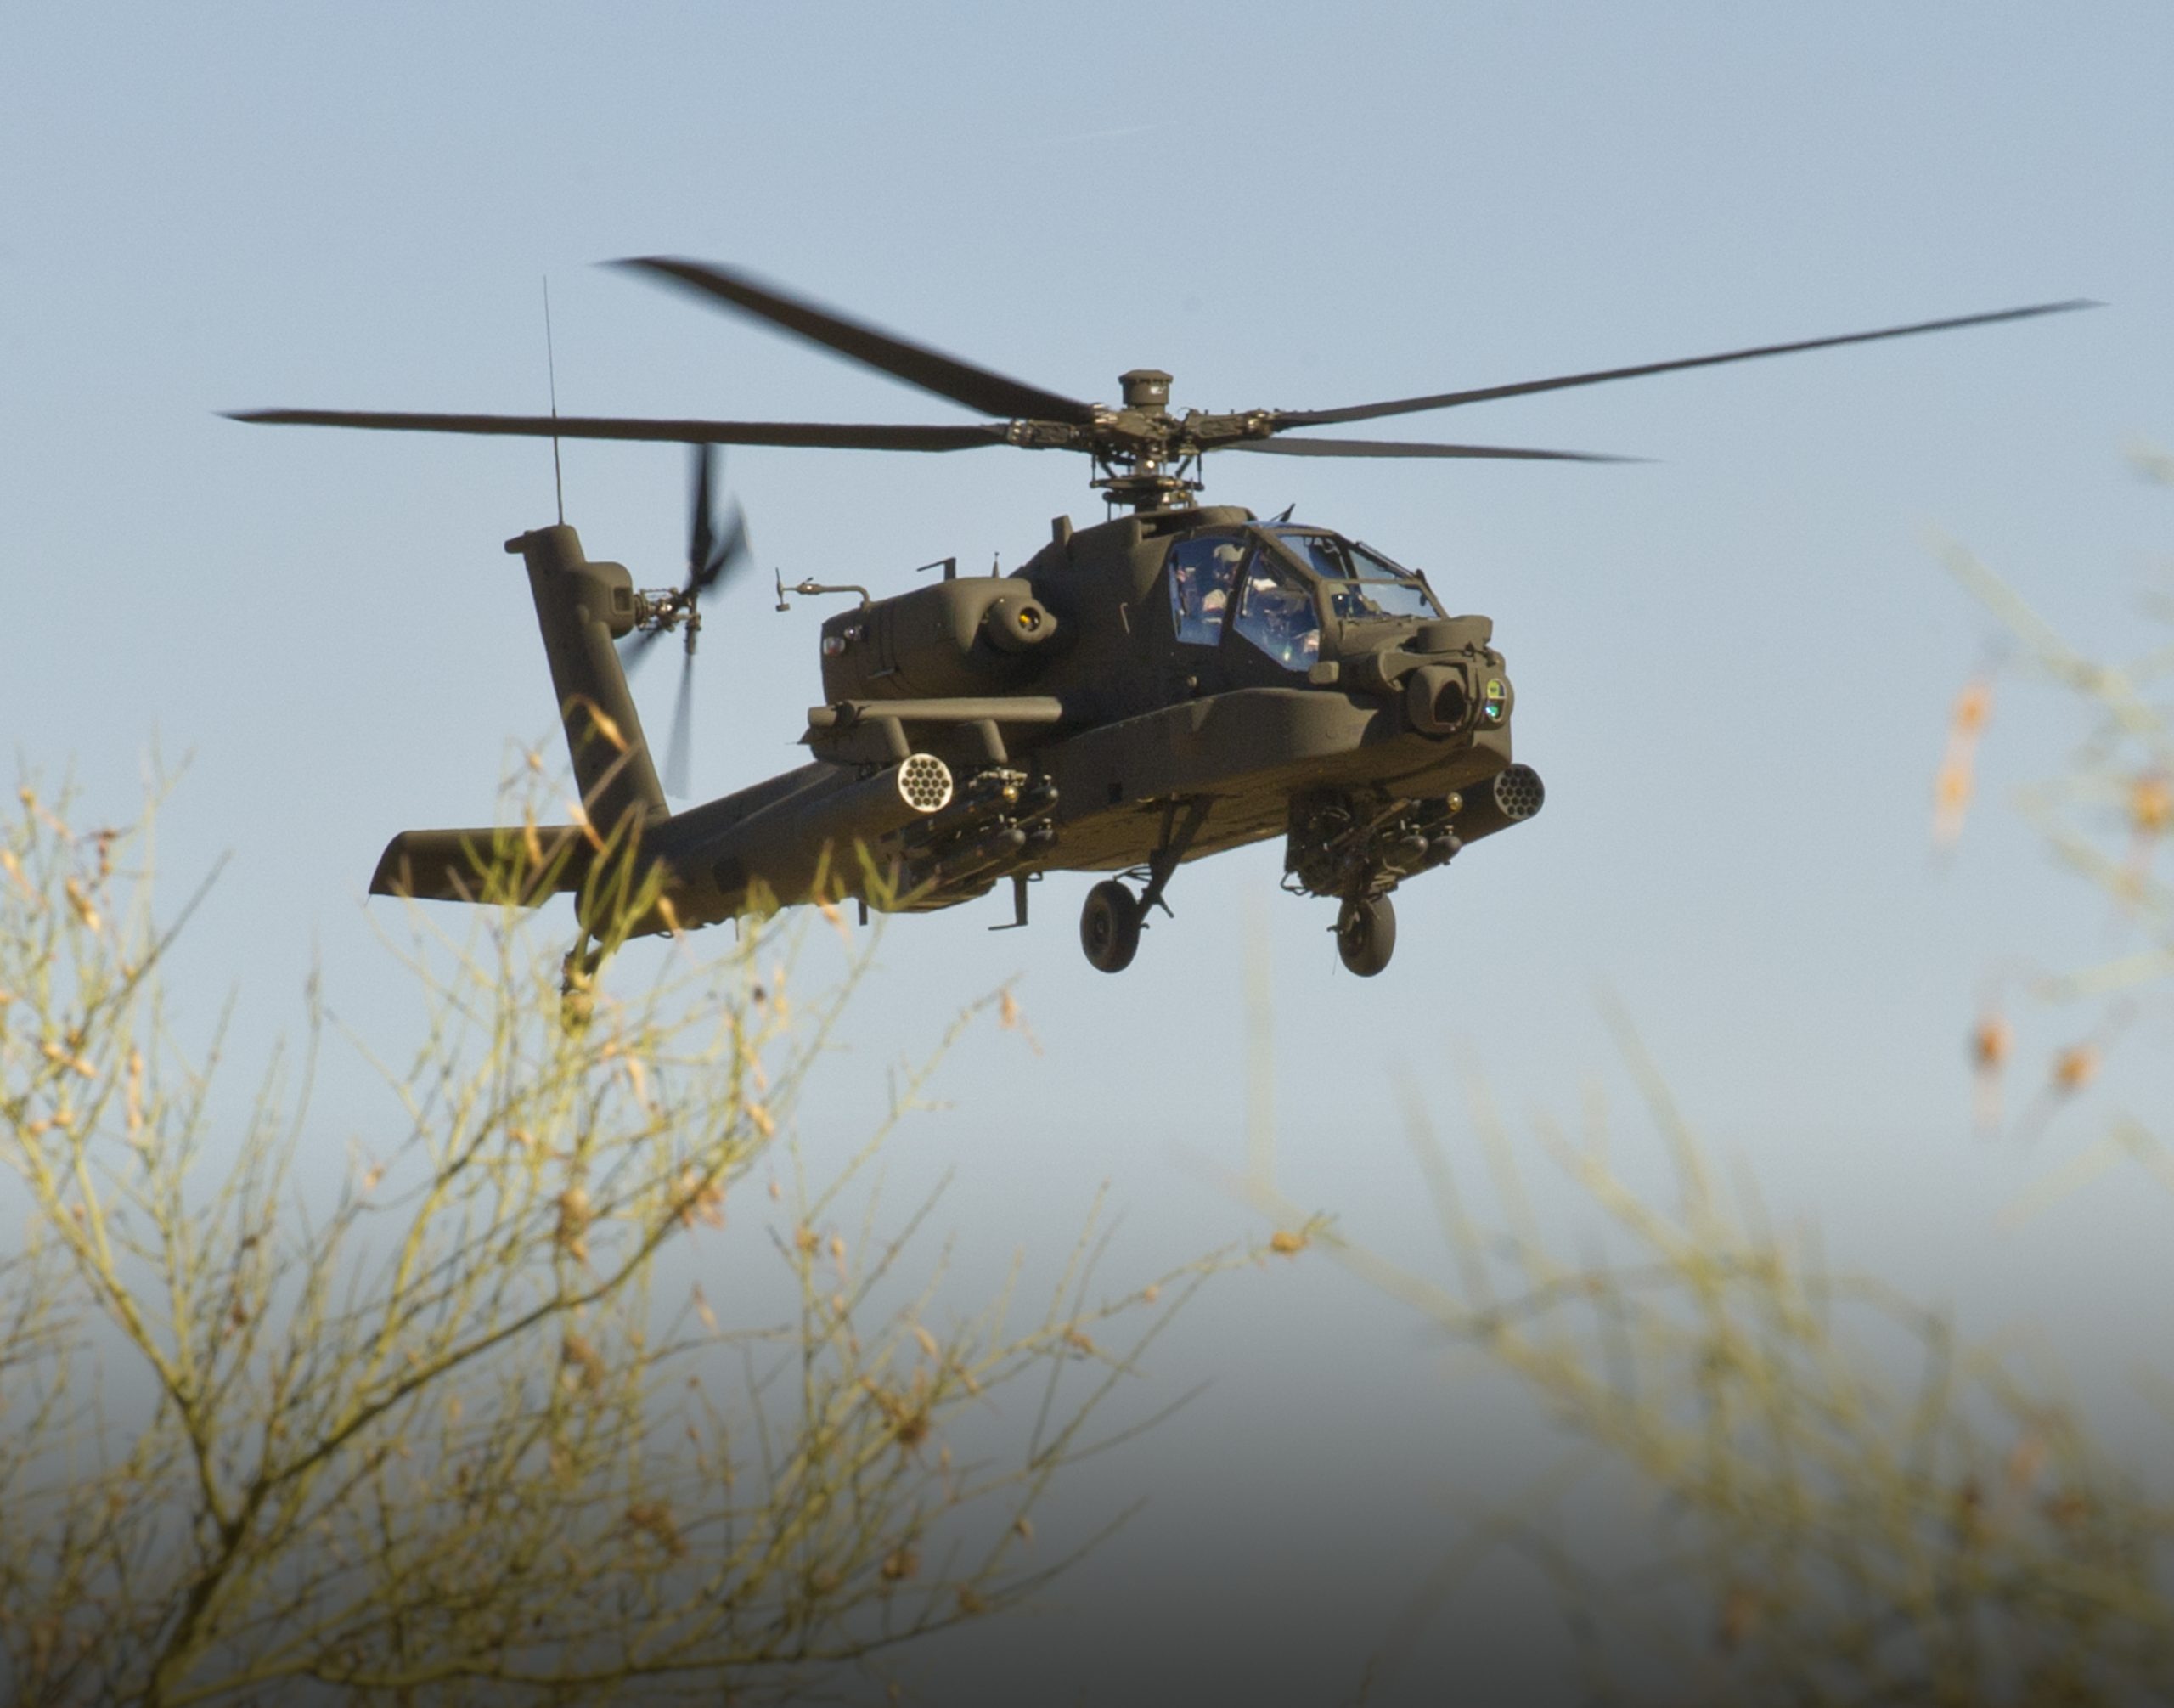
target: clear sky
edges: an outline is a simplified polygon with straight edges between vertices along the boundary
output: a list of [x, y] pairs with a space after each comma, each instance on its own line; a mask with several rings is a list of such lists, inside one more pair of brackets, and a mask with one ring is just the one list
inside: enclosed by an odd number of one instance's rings
[[[2084, 315], [1413, 417], [1410, 433], [1652, 457], [1628, 468], [1210, 460], [1210, 497], [1340, 527], [1427, 569], [1453, 608], [1490, 612], [1518, 687], [1517, 752], [1547, 779], [1545, 815], [1402, 892], [1397, 963], [1370, 983], [1336, 966], [1326, 905], [1280, 896], [1274, 845], [1186, 868], [1129, 973], [1093, 972], [1075, 944], [1084, 877], [1039, 885], [1031, 931], [991, 936], [1004, 897], [891, 928], [842, 1078], [848, 1102], [954, 1007], [1012, 976], [1042, 1053], [995, 1037], [968, 1046], [925, 1143], [958, 1177], [949, 1214], [970, 1250], [1066, 1238], [1098, 1180], [1132, 1213], [1123, 1257], [1141, 1269], [1254, 1226], [1182, 1159], [1241, 1158], [1248, 933], [1272, 967], [1277, 1118], [1292, 1193], [1398, 1249], [1416, 1237], [1394, 1084], [1413, 1077], [1462, 1144], [1457, 1060], [1478, 1063], [1514, 1110], [1572, 1108], [1583, 1074], [1622, 1089], [1592, 993], [1619, 993], [1697, 1119], [1831, 1245], [1995, 1323], [2104, 1322], [2160, 1257], [2165, 1211], [2108, 1187], [1997, 1239], [1995, 1207], [2091, 1131], [2087, 1111], [2025, 1158], [1972, 1140], [1961, 1043], [1987, 970], [2010, 958], [2088, 959], [2119, 943], [2103, 910], [2059, 880], [1999, 797], [2061, 753], [2059, 703], [2005, 692], [1988, 743], [1991, 797], [1957, 861], [1929, 857], [1929, 792], [1949, 702], [1991, 631], [1937, 567], [1935, 535], [1963, 539], [2087, 644], [2119, 651], [2138, 640], [2133, 596], [2169, 538], [2170, 504], [2124, 465], [2132, 443], [2174, 441], [2174, 15], [2163, 7], [1254, 4], [13, 8], [0, 24], [0, 512], [8, 530], [0, 724], [29, 765], [76, 775], [96, 814], [127, 811], [147, 751], [189, 761], [162, 833], [177, 882], [234, 852], [189, 950], [209, 988], [239, 985], [245, 1039], [286, 1024], [312, 957], [358, 1026], [397, 1025], [404, 998], [361, 894], [389, 834], [487, 815], [511, 743], [551, 732], [549, 688], [510, 536], [552, 516], [544, 446], [239, 427], [214, 411], [274, 404], [538, 412], [546, 401], [540, 282], [551, 279], [560, 407], [582, 413], [943, 421], [949, 407], [592, 262], [656, 252], [726, 260], [1055, 391], [1107, 398], [1124, 368], [1167, 367], [1181, 407], [1322, 407], [2079, 296], [2110, 305]], [[1107, 1478], [1158, 1499], [1037, 1638], [1098, 1690], [1138, 1685], [1103, 1638], [1164, 1617], [1124, 1587], [1207, 1526], [1232, 1542], [1218, 1606], [1183, 1615], [1223, 1673], [1338, 1688], [1358, 1664], [1293, 1671], [1308, 1598], [1385, 1596], [1450, 1531], [1463, 1450], [1510, 1415], [1443, 1379], [1409, 1324], [1349, 1286], [1298, 1266], [1229, 1283], [1172, 1356], [1211, 1395]], [[916, 563], [1023, 560], [1059, 511], [1098, 519], [1079, 459], [998, 451], [926, 458], [761, 450], [727, 459], [768, 573], [904, 586]], [[749, 584], [709, 613], [700, 667], [696, 781], [715, 794], [787, 767], [817, 685], [814, 607], [781, 616]], [[569, 446], [566, 504], [589, 550], [666, 584], [683, 557], [685, 464], [673, 448]], [[2166, 1094], [2165, 1019], [2149, 1012], [2110, 1067], [2106, 1096], [2149, 1111]], [[1311, 1565], [1239, 1542], [1314, 1525]], [[661, 739], [672, 683], [660, 668], [639, 688]], [[2035, 1049], [2090, 1024], [2078, 1012], [2025, 1028]]]

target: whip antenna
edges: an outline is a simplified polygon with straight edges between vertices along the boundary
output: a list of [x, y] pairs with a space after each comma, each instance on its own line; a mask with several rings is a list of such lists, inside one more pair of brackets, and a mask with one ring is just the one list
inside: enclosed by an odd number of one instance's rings
[[553, 425], [552, 442], [555, 485], [559, 524], [564, 526], [563, 487], [559, 435], [557, 431], [558, 414], [555, 391], [555, 369], [551, 324], [548, 273], [544, 278], [544, 310], [546, 326], [547, 364], [551, 419]]

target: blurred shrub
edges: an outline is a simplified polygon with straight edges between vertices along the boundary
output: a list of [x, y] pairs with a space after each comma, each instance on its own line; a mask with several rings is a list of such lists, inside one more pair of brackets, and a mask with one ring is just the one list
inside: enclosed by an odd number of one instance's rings
[[[1411, 1137], [1451, 1260], [1447, 1280], [1393, 1262], [1329, 1224], [1311, 1228], [1312, 1244], [1514, 1377], [1584, 1451], [1573, 1470], [1471, 1528], [1390, 1628], [1366, 1675], [1369, 1691], [1397, 1678], [1428, 1621], [1497, 1548], [1521, 1549], [1554, 1581], [1592, 1699], [1830, 1704], [2122, 1703], [2174, 1698], [2174, 1601], [2167, 1574], [2174, 1517], [2137, 1468], [2109, 1462], [2080, 1418], [1993, 1346], [1966, 1344], [1949, 1320], [1869, 1278], [1829, 1273], [1810, 1233], [1774, 1228], [1748, 1187], [1730, 1193], [1622, 1016], [1615, 1030], [1671, 1163], [1672, 1197], [1640, 1189], [1612, 1164], [1604, 1131], [1576, 1141], [1542, 1119], [1537, 1141], [1603, 1224], [1578, 1257], [1531, 1212], [1515, 1143], [1480, 1100], [1478, 1118], [1495, 1208], [1473, 1209], [1450, 1157], [1413, 1112]], [[2022, 808], [2067, 865], [2096, 885], [2133, 924], [2144, 946], [2110, 961], [2025, 979], [2035, 999], [2100, 1003], [2093, 1029], [2048, 1053], [2042, 1085], [2012, 1125], [2024, 1131], [2091, 1084], [2134, 990], [2174, 972], [2174, 891], [2153, 869], [2160, 843], [2174, 826], [2174, 724], [2156, 691], [2174, 669], [2174, 649], [2118, 668], [2085, 659], [1969, 555], [1951, 549], [1948, 566], [2002, 623], [2018, 665], [2073, 695], [2090, 726], [2063, 775], [2025, 793]], [[1644, 1557], [1630, 1565], [1565, 1533], [1560, 1485], [1598, 1463], [1630, 1483], [1655, 1516]], [[1961, 834], [1993, 685], [1980, 677], [1960, 696], [1935, 792], [1935, 837], [1945, 846]], [[2126, 1117], [2025, 1200], [2030, 1208], [2124, 1156], [2139, 1158], [2174, 1184], [2174, 1164], [2143, 1123]], [[1989, 1113], [2015, 1047], [2006, 1003], [1996, 998], [1970, 1041]], [[1278, 1193], [1259, 1145], [1250, 1192], [1264, 1212], [1287, 1223], [1298, 1212]]]
[[[1062, 1563], [1034, 1546], [1029, 1514], [1207, 1263], [1092, 1305], [1089, 1237], [1039, 1312], [998, 1299], [949, 1309], [939, 1260], [910, 1275], [908, 1244], [928, 1210], [880, 1219], [869, 1170], [934, 1063], [901, 1076], [890, 1118], [826, 1183], [809, 1184], [789, 1134], [852, 985], [815, 1000], [789, 994], [769, 927], [714, 961], [677, 953], [648, 987], [624, 995], [598, 980], [563, 1024], [559, 962], [510, 907], [465, 913], [465, 939], [441, 936], [419, 909], [408, 963], [428, 1018], [412, 1057], [384, 1067], [382, 1105], [335, 1112], [358, 1136], [344, 1163], [324, 1154], [326, 1113], [307, 1108], [317, 1042], [268, 1078], [239, 1125], [212, 1091], [218, 1045], [192, 1057], [168, 1021], [202, 1029], [203, 998], [163, 983], [175, 930], [153, 911], [147, 827], [82, 832], [28, 786], [0, 837], [0, 1145], [15, 1180], [0, 1196], [11, 1232], [0, 1253], [0, 1698], [11, 1703], [284, 1701], [308, 1680], [363, 1701], [779, 1698], [923, 1633], [1005, 1609]], [[769, 1220], [786, 1321], [763, 1328], [743, 1301], [665, 1297], [724, 1238], [748, 1241]], [[1032, 1434], [982, 1419], [971, 1463], [948, 1445], [968, 1412], [1026, 1384]], [[601, 929], [609, 944], [652, 899], [630, 882]], [[541, 860], [534, 837], [508, 835], [501, 859]], [[535, 874], [510, 869], [492, 891], [518, 897]], [[777, 1168], [767, 1197], [748, 1177], [765, 1160]]]

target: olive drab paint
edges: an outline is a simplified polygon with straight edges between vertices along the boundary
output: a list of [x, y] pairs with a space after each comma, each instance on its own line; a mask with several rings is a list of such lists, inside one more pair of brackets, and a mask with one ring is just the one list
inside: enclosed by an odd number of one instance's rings
[[[1444, 611], [1424, 578], [1337, 531], [1200, 503], [1202, 458], [1211, 450], [1307, 456], [1619, 462], [1589, 454], [1459, 444], [1282, 437], [1299, 431], [1757, 358], [2035, 317], [2094, 305], [2064, 302], [1669, 361], [1328, 409], [1171, 413], [1172, 375], [1154, 368], [1124, 373], [1116, 409], [1044, 391], [851, 320], [721, 266], [658, 257], [621, 263], [999, 420], [928, 426], [279, 409], [239, 413], [250, 422], [516, 436], [684, 442], [700, 448], [686, 587], [643, 593], [622, 566], [590, 561], [563, 521], [506, 543], [523, 560], [583, 805], [578, 824], [402, 832], [384, 850], [371, 891], [437, 900], [532, 902], [572, 893], [584, 934], [569, 961], [569, 986], [594, 968], [611, 886], [649, 885], [636, 931], [698, 927], [771, 907], [847, 899], [899, 912], [947, 909], [1010, 882], [1015, 924], [1027, 923], [1028, 883], [1055, 870], [1113, 873], [1088, 894], [1079, 936], [1094, 967], [1121, 971], [1180, 864], [1272, 837], [1285, 839], [1286, 888], [1338, 903], [1335, 935], [1343, 963], [1362, 976], [1383, 971], [1395, 945], [1394, 888], [1541, 809], [1540, 778], [1512, 757], [1514, 688], [1487, 617]], [[822, 703], [807, 715], [808, 764], [676, 814], [667, 803], [615, 643], [682, 634], [690, 670], [701, 595], [749, 555], [737, 514], [721, 529], [711, 516], [711, 446], [732, 443], [945, 452], [994, 446], [1087, 452], [1112, 519], [1087, 528], [1056, 517], [1048, 542], [1009, 575], [944, 578], [887, 597], [808, 581], [779, 594], [860, 595], [820, 626]]]

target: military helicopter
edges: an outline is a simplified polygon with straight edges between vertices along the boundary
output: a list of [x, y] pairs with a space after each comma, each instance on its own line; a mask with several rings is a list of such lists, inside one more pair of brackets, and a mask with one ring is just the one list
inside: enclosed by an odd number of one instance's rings
[[[527, 902], [574, 892], [584, 935], [568, 961], [570, 981], [591, 972], [605, 855], [660, 881], [639, 931], [699, 927], [771, 906], [845, 900], [909, 913], [952, 907], [1010, 881], [1015, 926], [1028, 923], [1029, 882], [1056, 870], [1109, 874], [1088, 891], [1079, 928], [1088, 961], [1107, 973], [1125, 968], [1183, 862], [1281, 835], [1287, 890], [1336, 902], [1335, 944], [1352, 973], [1380, 974], [1395, 948], [1394, 889], [1541, 810], [1541, 778], [1511, 754], [1514, 694], [1488, 617], [1449, 612], [1422, 574], [1343, 532], [1200, 501], [1202, 459], [1213, 451], [1320, 457], [1622, 461], [1593, 454], [1466, 444], [1282, 437], [1286, 433], [1760, 358], [2042, 316], [2096, 305], [2071, 300], [1662, 362], [1339, 408], [1172, 413], [1170, 374], [1152, 368], [1125, 372], [1115, 408], [1037, 388], [855, 321], [722, 265], [656, 256], [617, 263], [997, 419], [943, 426], [541, 416], [274, 409], [236, 413], [245, 422], [544, 437], [679, 442], [698, 447], [688, 578], [682, 588], [639, 590], [623, 566], [590, 561], [564, 519], [505, 542], [524, 561], [587, 821], [531, 835]], [[711, 447], [730, 444], [937, 452], [1004, 446], [1086, 453], [1111, 519], [1084, 528], [1060, 515], [1045, 544], [1010, 575], [964, 576], [947, 560], [940, 579], [879, 599], [862, 586], [775, 582], [777, 596], [858, 595], [820, 625], [822, 703], [807, 716], [808, 764], [677, 814], [660, 786], [615, 640], [640, 649], [676, 630], [691, 659], [702, 596], [750, 560], [743, 521], [713, 516]], [[383, 852], [371, 893], [470, 902], [520, 844], [503, 828], [402, 831]]]

